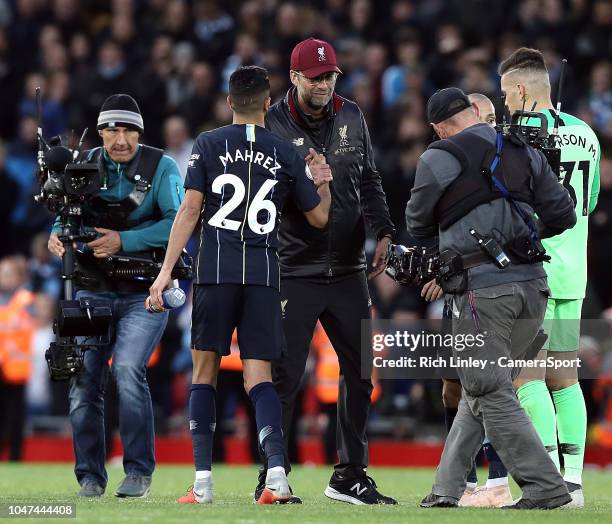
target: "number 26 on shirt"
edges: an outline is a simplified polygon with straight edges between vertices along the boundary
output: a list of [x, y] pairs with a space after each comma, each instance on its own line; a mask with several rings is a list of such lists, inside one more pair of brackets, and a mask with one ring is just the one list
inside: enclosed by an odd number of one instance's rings
[[[236, 231], [241, 227], [241, 221], [234, 220], [227, 218], [233, 211], [241, 205], [245, 197], [246, 189], [242, 180], [236, 175], [226, 173], [215, 178], [212, 184], [212, 192], [219, 194], [223, 194], [223, 186], [229, 184], [234, 188], [234, 192], [231, 198], [224, 204], [219, 209], [210, 219], [208, 223], [212, 226], [215, 227]], [[257, 192], [248, 206], [247, 221], [249, 228], [256, 234], [266, 234], [272, 231], [275, 225], [277, 212], [276, 208], [272, 200], [264, 199], [277, 183], [278, 181], [269, 179], [265, 181]], [[263, 210], [268, 211], [268, 220], [264, 223], [259, 223], [257, 218], [258, 213]]]

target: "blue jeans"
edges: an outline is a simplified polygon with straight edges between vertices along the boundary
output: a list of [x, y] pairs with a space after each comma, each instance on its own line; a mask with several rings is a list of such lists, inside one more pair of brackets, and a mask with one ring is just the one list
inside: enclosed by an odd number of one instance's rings
[[161, 337], [168, 319], [168, 313], [149, 314], [144, 308], [145, 293], [126, 294], [122, 293], [79, 291], [76, 296], [108, 299], [112, 302], [113, 326], [110, 345], [87, 350], [84, 357], [84, 369], [70, 381], [70, 417], [73, 433], [73, 442], [75, 457], [75, 474], [80, 485], [86, 479], [92, 480], [105, 487], [108, 479], [105, 467], [104, 394], [109, 369], [108, 362], [112, 356], [111, 372], [116, 382], [119, 401], [119, 430], [124, 453], [123, 463], [125, 472], [151, 476], [155, 468], [153, 411], [146, 375], [146, 365]]

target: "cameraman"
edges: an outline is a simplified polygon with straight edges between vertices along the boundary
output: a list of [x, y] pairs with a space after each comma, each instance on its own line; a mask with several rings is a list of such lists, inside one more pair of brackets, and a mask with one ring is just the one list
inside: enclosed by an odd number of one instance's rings
[[[558, 183], [544, 156], [513, 136], [503, 137], [490, 126], [481, 122], [466, 95], [457, 87], [437, 91], [427, 103], [427, 117], [441, 140], [433, 143], [421, 157], [406, 213], [408, 231], [416, 238], [439, 237], [442, 289], [452, 296], [452, 335], [469, 334], [485, 338], [485, 345], [476, 345], [459, 352], [453, 347], [453, 357], [485, 361], [485, 366], [457, 367], [463, 393], [456, 417], [447, 439], [432, 491], [421, 503], [421, 507], [456, 507], [466, 487], [466, 478], [485, 433], [523, 492], [523, 498], [511, 507], [515, 509], [551, 509], [571, 502], [567, 488], [527, 416], [520, 406], [512, 388], [512, 369], [498, 365], [499, 358], [523, 359], [538, 332], [545, 312], [548, 289], [542, 262], [545, 258], [538, 238], [558, 234], [576, 223], [576, 217], [570, 196]], [[534, 212], [540, 217], [536, 227]]]
[[[166, 326], [168, 313], [149, 314], [143, 306], [150, 282], [121, 282], [109, 279], [98, 269], [98, 262], [118, 253], [143, 252], [166, 247], [171, 227], [184, 193], [177, 164], [160, 150], [139, 144], [138, 140], [144, 131], [142, 117], [136, 101], [126, 93], [109, 96], [102, 106], [97, 127], [104, 146], [87, 152], [82, 157], [89, 162], [97, 162], [102, 180], [102, 189], [84, 208], [85, 225], [94, 227], [99, 237], [85, 245], [84, 253], [77, 257], [79, 273], [95, 276], [77, 284], [77, 297], [91, 297], [111, 300], [113, 321], [110, 345], [86, 350], [84, 357], [84, 367], [80, 374], [70, 380], [70, 413], [76, 462], [75, 473], [81, 488], [78, 495], [84, 497], [98, 497], [104, 493], [108, 478], [105, 468], [104, 393], [108, 370], [108, 361], [112, 357], [111, 371], [118, 387], [120, 433], [124, 454], [123, 463], [126, 476], [114, 495], [121, 497], [144, 497], [148, 495], [153, 471], [155, 466], [153, 413], [149, 389], [146, 379], [146, 365]], [[66, 252], [58, 236], [60, 231], [57, 220], [48, 243], [49, 250], [60, 258]]]

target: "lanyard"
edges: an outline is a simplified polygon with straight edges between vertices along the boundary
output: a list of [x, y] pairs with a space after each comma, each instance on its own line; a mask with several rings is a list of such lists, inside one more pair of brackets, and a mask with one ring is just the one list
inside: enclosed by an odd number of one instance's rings
[[491, 176], [493, 182], [497, 188], [517, 212], [527, 226], [530, 232], [530, 238], [534, 241], [538, 241], [538, 236], [537, 229], [531, 218], [530, 218], [511, 195], [507, 188], [503, 184], [494, 174], [495, 171], [498, 166], [501, 159], [502, 146], [503, 142], [501, 130], [497, 134], [497, 147], [495, 156], [489, 169]]

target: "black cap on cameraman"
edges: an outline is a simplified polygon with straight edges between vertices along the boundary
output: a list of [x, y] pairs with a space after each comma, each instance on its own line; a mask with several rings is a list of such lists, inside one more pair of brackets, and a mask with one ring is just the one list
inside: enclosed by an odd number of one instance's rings
[[460, 89], [455, 87], [452, 87], [439, 90], [430, 97], [427, 103], [427, 116], [428, 122], [436, 124], [441, 122], [470, 107], [471, 105], [467, 95]]

